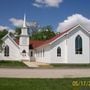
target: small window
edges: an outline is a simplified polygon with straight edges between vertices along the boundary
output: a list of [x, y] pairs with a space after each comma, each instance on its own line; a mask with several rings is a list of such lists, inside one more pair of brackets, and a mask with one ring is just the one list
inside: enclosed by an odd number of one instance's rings
[[42, 50], [43, 54], [43, 58], [44, 56], [44, 49]]
[[61, 57], [61, 48], [59, 46], [57, 49], [57, 57]]
[[22, 56], [26, 56], [26, 51], [24, 49], [22, 52]]
[[8, 57], [9, 55], [9, 46], [7, 46], [9, 45], [5, 46], [4, 52], [4, 56]]
[[32, 58], [33, 56], [33, 52], [32, 50], [30, 55], [31, 55]]
[[82, 54], [82, 39], [80, 35], [79, 34], [76, 38], [75, 43], [75, 53], [78, 54]]

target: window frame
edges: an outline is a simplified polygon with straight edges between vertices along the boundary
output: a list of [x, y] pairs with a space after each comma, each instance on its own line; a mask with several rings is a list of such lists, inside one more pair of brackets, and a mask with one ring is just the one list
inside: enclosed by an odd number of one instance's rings
[[82, 37], [79, 35], [77, 35], [75, 41], [75, 54], [83, 54], [82, 41]]
[[57, 50], [57, 57], [61, 57], [61, 47], [58, 47]]
[[33, 57], [33, 51], [30, 51], [30, 56]]
[[9, 57], [10, 51], [9, 46], [7, 44], [4, 49], [4, 55], [5, 57]]
[[23, 50], [22, 52], [22, 56], [26, 56], [26, 50]]

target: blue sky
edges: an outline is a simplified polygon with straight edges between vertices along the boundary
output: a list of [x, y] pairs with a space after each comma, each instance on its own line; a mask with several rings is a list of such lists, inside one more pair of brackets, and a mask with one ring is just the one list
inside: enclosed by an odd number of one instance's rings
[[[17, 21], [19, 19], [23, 19], [23, 16], [25, 12], [27, 16], [27, 20], [28, 22], [33, 21], [33, 20], [38, 22], [41, 26], [52, 25], [53, 29], [57, 28], [59, 23], [62, 22], [67, 19], [67, 17], [71, 16], [77, 13], [84, 16], [85, 17], [89, 19], [90, 19], [90, 0], [55, 0], [57, 1], [53, 0], [0, 0], [0, 26], [7, 26], [5, 27], [13, 28], [15, 25], [12, 24], [14, 23], [9, 20], [13, 18], [15, 19], [16, 17]], [[56, 2], [53, 2], [54, 1]]]

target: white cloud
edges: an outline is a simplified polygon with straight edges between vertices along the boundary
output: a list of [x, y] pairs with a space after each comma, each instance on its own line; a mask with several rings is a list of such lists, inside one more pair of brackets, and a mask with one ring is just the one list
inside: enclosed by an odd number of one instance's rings
[[85, 17], [80, 14], [75, 14], [73, 15], [66, 18], [68, 19], [64, 20], [64, 22], [59, 23], [57, 28], [57, 32], [62, 32], [69, 29], [74, 26], [78, 24], [80, 24], [84, 26], [89, 32], [90, 30], [90, 19], [89, 19]]
[[10, 28], [9, 28], [8, 32], [16, 33], [15, 32], [15, 30], [14, 30]]
[[4, 29], [8, 30], [9, 28], [10, 27], [0, 25], [0, 31], [3, 31]]
[[6, 31], [7, 29], [9, 33], [10, 32], [14, 33], [16, 31], [12, 29], [7, 26], [0, 25], [0, 31], [2, 31], [6, 29]]
[[21, 27], [23, 24], [23, 20], [21, 19], [11, 18], [9, 21], [15, 26]]
[[38, 8], [42, 7], [42, 5], [35, 3], [33, 3], [33, 7], [34, 6]]
[[[25, 20], [21, 19], [12, 18], [8, 20], [15, 26], [18, 27], [22, 27], [24, 21]], [[32, 27], [36, 27], [38, 25], [37, 22], [33, 21], [34, 22], [26, 22], [27, 26]]]
[[[9, 20], [13, 25], [18, 27], [22, 27], [24, 20], [22, 19], [10, 18]], [[29, 26], [30, 26], [30, 23], [28, 22], [25, 23]]]
[[35, 0], [35, 3], [34, 1], [33, 6], [40, 7], [44, 6], [47, 7], [59, 7], [59, 4], [62, 3], [63, 0]]

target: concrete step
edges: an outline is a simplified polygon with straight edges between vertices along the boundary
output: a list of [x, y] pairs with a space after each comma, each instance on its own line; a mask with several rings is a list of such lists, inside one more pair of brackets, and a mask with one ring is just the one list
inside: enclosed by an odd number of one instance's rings
[[34, 62], [26, 61], [22, 61], [23, 63], [29, 67], [40, 67]]

